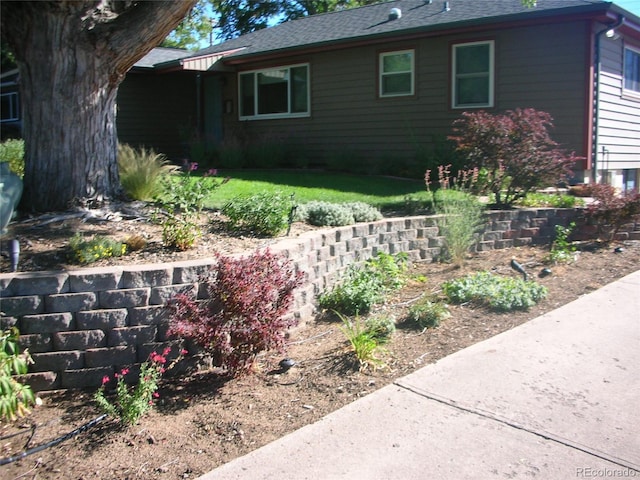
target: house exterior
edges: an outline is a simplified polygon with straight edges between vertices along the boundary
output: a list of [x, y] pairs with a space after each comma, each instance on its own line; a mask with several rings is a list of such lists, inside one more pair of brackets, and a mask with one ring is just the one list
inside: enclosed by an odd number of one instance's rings
[[187, 157], [219, 167], [328, 167], [363, 172], [418, 176], [427, 168], [451, 159], [446, 143], [453, 121], [466, 111], [484, 110], [492, 113], [530, 107], [549, 112], [554, 117], [553, 139], [585, 159], [576, 166], [572, 183], [606, 181], [622, 189], [638, 188], [640, 167], [640, 18], [609, 2], [597, 0], [539, 0], [534, 8], [523, 7], [521, 0], [398, 0], [294, 20], [233, 39], [194, 53], [155, 49], [129, 72], [119, 92], [118, 128], [120, 141], [153, 147], [175, 159]]
[[21, 123], [19, 87], [18, 79], [19, 75], [17, 69], [13, 69], [0, 74], [0, 135], [2, 140], [19, 137], [21, 132]]

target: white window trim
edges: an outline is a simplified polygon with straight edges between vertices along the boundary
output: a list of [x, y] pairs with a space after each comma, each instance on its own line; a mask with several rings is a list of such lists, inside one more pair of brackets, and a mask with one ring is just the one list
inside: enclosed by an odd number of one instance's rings
[[[452, 51], [451, 94], [451, 105], [452, 109], [488, 108], [494, 107], [495, 99], [495, 40], [488, 40], [486, 41], [480, 41], [454, 44]], [[456, 105], [456, 99], [457, 95], [456, 86], [457, 82], [456, 81], [457, 61], [456, 48], [472, 46], [474, 45], [489, 45], [489, 101], [485, 104], [470, 104]]]
[[[405, 50], [384, 52], [379, 54], [379, 82], [379, 97], [384, 98], [408, 96], [413, 96], [415, 93], [415, 49], [407, 49]], [[383, 76], [398, 74], [400, 73], [410, 73], [411, 81], [410, 93], [383, 93]], [[396, 72], [385, 74], [383, 70], [384, 57], [403, 54], [407, 53], [411, 53], [411, 64], [410, 71], [404, 72]]]
[[[0, 122], [4, 123], [7, 122], [15, 122], [20, 120], [19, 109], [20, 111], [19, 102], [19, 97], [18, 92], [8, 92], [0, 95], [2, 97], [9, 97], [10, 112], [10, 117], [2, 119], [0, 119]], [[12, 102], [11, 97], [14, 97], [14, 102]], [[15, 106], [15, 112], [14, 109], [14, 104]]]
[[[310, 72], [310, 63], [303, 63], [299, 64], [278, 66], [256, 70], [240, 71], [237, 77], [238, 91], [238, 114], [240, 120], [261, 120], [291, 118], [302, 118], [311, 116]], [[257, 74], [270, 71], [286, 69], [290, 72], [291, 69], [298, 67], [307, 67], [307, 111], [294, 113], [290, 112], [273, 114], [258, 114], [258, 83], [256, 78]], [[241, 76], [247, 74], [254, 74], [254, 110], [255, 114], [244, 116], [241, 113], [242, 100], [241, 81]], [[292, 104], [291, 93], [291, 83], [289, 80], [288, 85], [288, 106], [290, 110]], [[289, 73], [289, 79], [291, 78]]]
[[626, 96], [640, 98], [640, 91], [635, 90], [631, 89], [627, 89], [625, 86], [626, 74], [625, 76], [626, 54], [626, 50], [629, 50], [640, 56], [640, 49], [631, 46], [625, 45], [623, 48], [623, 55], [622, 70], [623, 68], [622, 77], [622, 84], [623, 94]]

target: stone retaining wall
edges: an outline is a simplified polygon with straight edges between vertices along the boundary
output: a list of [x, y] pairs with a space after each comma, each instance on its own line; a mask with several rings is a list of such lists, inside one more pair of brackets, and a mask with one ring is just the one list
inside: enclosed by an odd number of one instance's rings
[[[22, 346], [29, 349], [34, 361], [25, 379], [36, 391], [100, 386], [103, 376], [110, 375], [124, 367], [139, 366], [153, 350], [160, 351], [172, 343], [166, 335], [168, 317], [164, 305], [175, 293], [189, 291], [203, 298], [205, 293], [199, 284], [199, 278], [214, 262], [211, 258], [194, 261], [120, 267], [88, 268], [67, 271], [0, 274], [0, 304], [2, 328], [14, 325], [20, 329]], [[439, 255], [442, 242], [434, 217], [396, 218], [338, 228], [310, 231], [294, 239], [285, 239], [269, 247], [272, 252], [281, 253], [295, 263], [297, 269], [305, 273], [306, 281], [296, 292], [292, 315], [303, 321], [313, 317], [316, 297], [321, 291], [333, 285], [347, 265], [369, 259], [379, 251], [390, 253], [407, 252], [411, 261], [430, 260]], [[580, 217], [580, 211], [572, 209], [531, 209], [490, 212], [482, 237], [476, 247], [478, 251], [536, 244], [549, 244], [556, 224], [567, 225], [571, 221]], [[640, 224], [632, 224], [620, 238], [640, 239]], [[589, 234], [588, 226], [583, 226], [583, 233]]]

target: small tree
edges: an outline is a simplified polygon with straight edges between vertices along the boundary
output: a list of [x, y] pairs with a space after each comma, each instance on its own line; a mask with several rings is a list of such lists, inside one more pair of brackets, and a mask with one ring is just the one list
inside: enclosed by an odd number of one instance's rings
[[482, 111], [470, 113], [466, 112], [453, 123], [454, 135], [448, 138], [456, 142], [458, 151], [466, 157], [470, 167], [477, 167], [481, 169], [481, 175], [488, 191], [494, 195], [496, 205], [500, 208], [509, 207], [517, 200], [525, 197], [527, 193], [540, 187], [553, 185], [564, 180], [571, 173], [571, 169], [580, 158], [559, 149], [558, 144], [550, 138], [548, 128], [553, 127], [552, 118], [548, 113], [529, 108], [508, 111], [504, 114], [494, 115]]

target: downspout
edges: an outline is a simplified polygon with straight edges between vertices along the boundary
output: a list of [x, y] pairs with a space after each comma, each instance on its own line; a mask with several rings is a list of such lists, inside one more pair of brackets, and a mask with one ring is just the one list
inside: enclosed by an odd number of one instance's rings
[[593, 120], [593, 126], [592, 133], [593, 137], [591, 154], [592, 158], [592, 169], [591, 173], [592, 181], [595, 184], [597, 180], [597, 165], [599, 129], [599, 104], [600, 88], [601, 66], [601, 56], [600, 51], [602, 35], [612, 31], [621, 26], [625, 20], [625, 16], [619, 15], [618, 20], [615, 24], [610, 25], [595, 34], [595, 57], [594, 61], [596, 66], [595, 77], [593, 85], [594, 91]]

